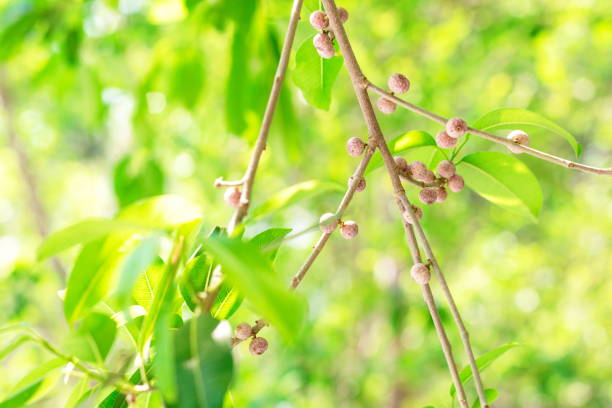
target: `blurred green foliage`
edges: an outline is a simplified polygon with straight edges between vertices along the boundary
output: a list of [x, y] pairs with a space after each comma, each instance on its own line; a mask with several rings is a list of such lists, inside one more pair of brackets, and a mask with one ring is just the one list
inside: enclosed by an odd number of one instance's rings
[[[37, 262], [38, 237], [14, 151], [4, 128], [9, 120], [29, 156], [53, 231], [90, 217], [111, 217], [140, 198], [171, 192], [199, 204], [206, 230], [225, 225], [231, 214], [213, 183], [218, 176], [234, 180], [242, 175], [260, 124], [291, 6], [290, 0], [0, 0], [0, 75], [11, 96], [12, 115], [0, 114], [0, 311], [0, 326], [28, 321], [57, 345], [70, 333], [58, 291], [65, 288], [48, 263]], [[544, 199], [537, 221], [493, 205], [467, 190], [425, 210], [423, 222], [466, 321], [478, 356], [510, 342], [521, 343], [484, 371], [484, 383], [498, 392], [497, 407], [607, 407], [612, 405], [612, 330], [609, 326], [612, 259], [612, 188], [608, 179], [577, 173], [522, 155], [518, 158], [537, 175]], [[382, 86], [390, 73], [403, 72], [413, 83], [406, 99], [445, 116], [462, 116], [471, 123], [498, 107], [522, 108], [541, 113], [570, 131], [584, 147], [580, 161], [609, 167], [612, 148], [611, 88], [612, 9], [606, 0], [503, 0], [344, 1], [351, 16], [346, 27], [365, 74]], [[294, 343], [283, 343], [276, 329], [265, 329], [271, 349], [259, 358], [250, 355], [245, 344], [234, 349], [235, 375], [229, 391], [235, 407], [386, 407], [398, 393], [404, 396], [404, 407], [451, 407], [448, 372], [419, 290], [404, 273], [411, 264], [385, 172], [377, 169], [367, 175], [368, 189], [357, 195], [345, 217], [359, 222], [360, 237], [347, 242], [335, 235], [299, 289], [310, 305], [305, 327]], [[248, 239], [273, 226], [301, 231], [316, 223], [321, 213], [334, 210], [342, 187], [358, 162], [343, 151], [346, 138], [367, 135], [345, 68], [340, 68], [328, 111], [312, 108], [296, 86], [294, 55], [255, 186], [253, 208], [268, 208], [253, 217], [244, 234]], [[72, 375], [64, 388], [60, 378], [46, 374], [56, 362], [43, 350], [28, 341], [0, 364], [0, 397], [34, 395], [33, 406], [70, 406], [72, 388], [88, 387]], [[287, 283], [309, 251], [317, 235], [314, 231], [289, 241], [278, 251], [274, 268]], [[440, 127], [402, 109], [379, 120], [388, 139], [416, 129], [435, 134]], [[74, 352], [86, 359], [122, 355], [131, 345], [125, 330], [120, 330], [110, 351], [78, 338], [71, 341]], [[534, 147], [570, 158], [573, 152], [565, 140], [542, 131], [530, 140]], [[322, 195], [305, 188], [298, 202], [276, 193], [311, 179], [324, 184]], [[230, 319], [231, 324], [258, 319], [260, 310], [246, 301]], [[305, 16], [317, 3], [308, 1], [297, 33], [296, 48], [313, 34]], [[173, 298], [156, 301], [168, 328], [175, 327]], [[501, 148], [472, 136], [463, 153], [487, 150], [505, 153]], [[456, 330], [448, 330], [460, 364], [465, 364]], [[65, 266], [75, 263], [76, 250], [59, 255]], [[438, 302], [446, 327], [453, 325], [443, 301]], [[164, 270], [161, 264], [149, 271], [161, 282]], [[17, 382], [38, 365], [40, 375]], [[155, 301], [151, 296], [138, 304], [148, 309]], [[127, 218], [138, 223], [142, 208]], [[12, 338], [0, 333], [0, 347]], [[404, 152], [407, 158], [420, 157], [418, 151]], [[171, 345], [175, 338], [159, 337]]]

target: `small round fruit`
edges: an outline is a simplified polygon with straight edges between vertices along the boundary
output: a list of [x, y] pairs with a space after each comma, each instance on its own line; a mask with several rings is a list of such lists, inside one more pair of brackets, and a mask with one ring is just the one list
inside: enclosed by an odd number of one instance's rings
[[[530, 141], [528, 134], [523, 131], [519, 130], [513, 130], [507, 137], [507, 139], [517, 144], [525, 146], [529, 146]], [[518, 154], [523, 152], [521, 150], [513, 146], [508, 146], [508, 149], [513, 153]]]
[[399, 94], [403, 94], [409, 91], [410, 85], [410, 81], [402, 74], [397, 73], [390, 76], [388, 80], [388, 86], [390, 90], [394, 93]]
[[449, 136], [453, 138], [459, 138], [464, 135], [468, 128], [467, 124], [464, 119], [458, 118], [453, 118], [448, 120], [446, 124], [446, 131]]
[[413, 161], [409, 166], [409, 170], [412, 176], [415, 180], [422, 181], [427, 177], [428, 170], [426, 166], [420, 161]]
[[249, 345], [249, 351], [254, 355], [260, 355], [264, 353], [267, 349], [268, 347], [268, 341], [261, 337], [256, 337], [251, 340], [251, 341]]
[[251, 337], [252, 333], [252, 328], [248, 323], [244, 322], [237, 325], [234, 332], [235, 337], [240, 340], [245, 340], [250, 337]]
[[237, 187], [229, 187], [224, 194], [224, 199], [228, 205], [229, 205], [236, 208], [240, 206], [241, 194], [241, 190]]
[[313, 39], [313, 43], [319, 55], [323, 58], [329, 59], [333, 57], [335, 53], [332, 42], [329, 36], [325, 33], [318, 33]]
[[457, 143], [457, 139], [449, 136], [449, 134], [445, 131], [441, 131], [435, 136], [436, 143], [439, 147], [449, 149], [455, 147]]
[[426, 183], [433, 183], [436, 179], [435, 175], [431, 170], [427, 170], [424, 176], [421, 181], [422, 181]]
[[438, 194], [437, 193], [437, 189], [434, 187], [427, 187], [422, 189], [419, 193], [419, 199], [423, 204], [430, 205], [436, 202]]
[[409, 166], [407, 162], [403, 157], [399, 156], [394, 156], [394, 161], [397, 169], [400, 174], [405, 175], [409, 172]]
[[420, 285], [424, 285], [429, 283], [431, 275], [429, 268], [425, 265], [421, 263], [415, 263], [412, 267], [410, 272], [412, 279]]
[[328, 27], [329, 23], [327, 15], [322, 11], [319, 10], [312, 12], [309, 18], [310, 24], [317, 30], [322, 30]]
[[358, 233], [358, 226], [356, 222], [352, 221], [346, 221], [341, 225], [340, 230], [341, 235], [346, 239], [353, 239]]
[[452, 191], [456, 193], [461, 191], [464, 187], [464, 180], [460, 175], [456, 174], [454, 175], [448, 179], [448, 188]]
[[377, 106], [380, 111], [385, 114], [391, 114], [395, 112], [396, 108], [396, 104], [392, 101], [383, 97], [380, 97], [377, 102]]
[[437, 187], [435, 188], [437, 196], [436, 198], [436, 202], [440, 203], [445, 201], [448, 195], [448, 193], [444, 187]]
[[349, 17], [349, 14], [347, 10], [343, 7], [339, 7], [337, 10], [338, 12], [338, 16], [340, 20], [341, 24], [345, 24]]
[[349, 155], [356, 157], [361, 155], [364, 152], [366, 145], [360, 138], [356, 137], [351, 137], [347, 142], [346, 149]]
[[320, 230], [325, 233], [331, 233], [334, 231], [338, 224], [338, 222], [333, 213], [325, 213], [320, 217], [319, 224]]
[[442, 160], [437, 166], [436, 170], [438, 174], [442, 177], [447, 179], [451, 177], [455, 174], [456, 170], [456, 169], [452, 162], [448, 160]]

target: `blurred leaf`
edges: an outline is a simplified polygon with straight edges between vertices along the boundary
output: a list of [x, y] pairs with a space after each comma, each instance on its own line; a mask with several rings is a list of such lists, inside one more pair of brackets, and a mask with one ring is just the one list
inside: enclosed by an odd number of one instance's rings
[[215, 319], [222, 320], [229, 319], [238, 309], [242, 303], [243, 299], [239, 292], [236, 288], [230, 286], [227, 282], [223, 282], [212, 308], [211, 309], [211, 314]]
[[185, 52], [181, 53], [173, 69], [170, 88], [170, 97], [181, 102], [187, 109], [193, 109], [197, 102], [204, 87], [205, 67], [201, 50], [192, 48], [188, 48]]
[[295, 293], [288, 289], [281, 278], [275, 272], [269, 260], [258, 249], [255, 245], [235, 239], [219, 236], [208, 238], [205, 244], [207, 249], [223, 267], [223, 272], [226, 277], [258, 310], [270, 323], [277, 327], [283, 336], [287, 339], [293, 339], [300, 331], [306, 312], [306, 306], [304, 300]]
[[153, 235], [141, 241], [134, 251], [128, 256], [123, 266], [119, 279], [117, 290], [117, 294], [120, 306], [124, 308], [128, 306], [131, 299], [131, 295], [134, 287], [140, 275], [146, 272], [153, 262], [157, 259], [160, 247], [160, 236]]
[[[481, 372], [493, 363], [497, 359], [509, 350], [516, 347], [520, 345], [519, 343], [509, 343], [501, 346], [482, 355], [476, 359], [476, 364], [480, 372]], [[468, 381], [472, 378], [472, 374], [471, 367], [468, 365], [460, 371], [460, 378], [462, 383], [466, 383]], [[450, 395], [454, 397], [456, 391], [453, 384], [450, 389]]]
[[87, 219], [53, 233], [45, 239], [38, 249], [37, 256], [39, 260], [43, 260], [78, 244], [85, 244], [108, 235], [114, 232], [125, 230], [142, 228], [136, 225], [121, 220], [101, 219]]
[[120, 220], [132, 222], [139, 225], [146, 226], [150, 228], [167, 229], [171, 229], [201, 219], [201, 211], [197, 206], [188, 200], [179, 196], [173, 195], [162, 195], [145, 199], [137, 202], [127, 207], [120, 212], [117, 218]]
[[158, 195], [164, 192], [165, 176], [161, 166], [153, 157], [148, 157], [144, 152], [139, 153], [128, 155], [121, 159], [115, 167], [113, 175], [113, 182], [115, 194], [119, 202], [120, 207], [124, 207], [144, 198]]
[[89, 388], [91, 380], [87, 377], [83, 377], [76, 385], [66, 401], [64, 408], [72, 408], [76, 407], [81, 399], [87, 392]]
[[177, 397], [176, 388], [176, 382], [175, 353], [176, 347], [174, 330], [172, 330], [173, 306], [176, 289], [174, 283], [170, 281], [170, 286], [166, 296], [161, 299], [161, 304], [158, 317], [155, 322], [154, 333], [154, 341], [156, 354], [153, 365], [153, 371], [157, 380], [158, 387], [165, 400], [170, 401], [175, 401]]
[[292, 74], [294, 83], [300, 88], [307, 102], [314, 107], [325, 110], [329, 109], [331, 101], [331, 94], [333, 85], [343, 64], [343, 58], [340, 56], [335, 56], [329, 59], [320, 58], [312, 42], [314, 35], [310, 36], [301, 44], [296, 53], [295, 62], [295, 67]]
[[330, 181], [310, 180], [289, 187], [275, 194], [263, 203], [252, 210], [248, 221], [252, 221], [269, 214], [294, 204], [300, 201], [312, 198], [332, 191], [337, 192], [343, 191], [344, 187], [339, 183]]
[[71, 354], [82, 360], [95, 363], [103, 364], [114, 342], [117, 330], [115, 322], [109, 317], [103, 314], [97, 313], [91, 313], [84, 318], [77, 328], [72, 330], [67, 339], [65, 345], [67, 351]]
[[[487, 403], [491, 404], [492, 403], [498, 398], [498, 392], [494, 389], [489, 388], [484, 390], [485, 396]], [[480, 407], [480, 399], [477, 397], [473, 403], [471, 407], [476, 408]]]
[[53, 372], [66, 364], [66, 361], [60, 358], [56, 358], [40, 365], [33, 370], [19, 381], [13, 388], [10, 395], [4, 401], [0, 402], [0, 408], [20, 408], [28, 404], [28, 402], [34, 401], [40, 396], [49, 390], [51, 383], [56, 381], [56, 377], [49, 377]]
[[251, 238], [250, 242], [259, 248], [262, 253], [269, 253], [269, 257], [272, 262], [274, 262], [277, 253], [283, 240], [293, 229], [287, 228], [271, 228], [261, 232], [252, 238]]
[[150, 307], [164, 270], [164, 265], [161, 261], [152, 265], [140, 275], [138, 277], [134, 285], [132, 295], [137, 304], [148, 310]]
[[5, 346], [0, 349], [0, 361], [2, 360], [18, 348], [23, 344], [31, 340], [32, 340], [31, 336], [27, 335], [22, 335], [12, 340]]
[[518, 129], [525, 130], [525, 126], [541, 128], [564, 138], [571, 146], [578, 157], [582, 148], [573, 135], [552, 121], [538, 114], [525, 109], [511, 108], [502, 108], [489, 112], [473, 124], [473, 127], [485, 131], [490, 131], [498, 129]]
[[230, 345], [216, 342], [211, 336], [219, 322], [205, 313], [189, 320], [184, 327], [174, 334], [174, 339], [176, 354], [175, 364], [177, 383], [177, 397], [176, 401], [166, 400], [167, 406], [171, 408], [221, 408], [228, 388], [233, 375], [233, 362]]
[[213, 264], [210, 259], [206, 254], [201, 254], [188, 262], [181, 276], [179, 284], [179, 289], [186, 303], [191, 310], [194, 311], [197, 305], [197, 294], [205, 290], [210, 279], [213, 268]]
[[[433, 137], [427, 132], [419, 130], [411, 130], [396, 137], [388, 141], [388, 145], [390, 150], [393, 155], [398, 155], [409, 150], [425, 147], [435, 147], [437, 152], [439, 150]], [[384, 165], [381, 155], [379, 154], [373, 156], [366, 170], [366, 175], [379, 168]]]
[[537, 179], [525, 164], [513, 156], [496, 152], [476, 152], [462, 158], [457, 167], [459, 172], [464, 178], [467, 186], [486, 199], [498, 205], [535, 219], [541, 210], [543, 198], [541, 189]]

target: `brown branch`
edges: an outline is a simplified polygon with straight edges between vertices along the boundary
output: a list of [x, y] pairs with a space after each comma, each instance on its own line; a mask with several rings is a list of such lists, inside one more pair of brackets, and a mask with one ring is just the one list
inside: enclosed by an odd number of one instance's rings
[[[418, 220], [407, 198], [396, 168], [395, 162], [385, 140], [375, 114], [367, 92], [369, 82], [362, 72], [357, 61], [346, 33], [337, 13], [337, 9], [334, 0], [321, 0], [327, 12], [331, 27], [344, 57], [348, 72], [364, 118], [366, 123], [371, 144], [376, 144], [382, 156], [389, 175], [399, 209], [403, 217], [407, 235], [413, 238], [414, 234], [408, 223], [418, 226]], [[459, 402], [462, 407], [467, 407], [467, 401], [452, 353], [451, 347], [437, 312], [431, 291], [428, 285], [423, 285], [423, 294], [436, 328], [453, 382], [456, 388]], [[410, 248], [414, 259], [417, 251], [415, 239], [409, 239]]]
[[270, 93], [257, 140], [249, 165], [242, 180], [243, 188], [241, 198], [240, 205], [234, 214], [227, 229], [231, 232], [244, 218], [248, 212], [252, 189], [255, 177], [262, 154], [266, 148], [268, 136], [286, 73], [289, 60], [302, 7], [303, 0], [294, 0], [288, 27], [284, 41], [272, 88]]
[[[574, 169], [584, 172], [594, 174], [612, 176], [612, 168], [599, 168], [575, 162], [555, 156], [545, 152], [515, 143], [507, 139], [472, 127], [468, 127], [468, 132], [480, 137], [505, 146], [521, 152], [563, 167]], [[368, 81], [367, 88], [378, 94], [392, 101], [406, 109], [428, 118], [444, 126], [448, 119], [426, 110], [408, 102], [390, 93]]]
[[[4, 111], [6, 131], [8, 138], [8, 144], [16, 155], [20, 172], [28, 193], [28, 203], [34, 218], [37, 233], [43, 238], [47, 236], [49, 231], [49, 220], [43, 204], [38, 192], [37, 180], [32, 170], [32, 165], [24, 147], [21, 143], [18, 136], [15, 124], [15, 111], [8, 87], [3, 74], [0, 70], [0, 105]], [[66, 282], [66, 272], [63, 266], [58, 259], [54, 257], [50, 260], [62, 284]]]

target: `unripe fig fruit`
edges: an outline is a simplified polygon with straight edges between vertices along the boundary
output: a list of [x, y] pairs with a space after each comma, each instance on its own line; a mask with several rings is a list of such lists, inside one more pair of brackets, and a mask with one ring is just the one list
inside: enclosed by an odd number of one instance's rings
[[[361, 178], [357, 184], [355, 190], [357, 192], [362, 192], [366, 187], [366, 182], [364, 178], [362, 176]], [[353, 179], [352, 175], [349, 180], [349, 185], [352, 181]]]
[[261, 337], [256, 337], [251, 340], [251, 341], [249, 345], [249, 351], [254, 355], [260, 355], [264, 353], [267, 349], [268, 347], [268, 341]]
[[345, 221], [340, 227], [340, 232], [342, 236], [346, 239], [351, 239], [358, 235], [358, 226], [356, 222], [352, 221]]
[[244, 322], [237, 325], [234, 331], [234, 335], [237, 339], [241, 340], [245, 340], [248, 338], [252, 335], [252, 328], [248, 323]]
[[322, 11], [318, 10], [313, 12], [312, 12], [309, 18], [310, 24], [317, 30], [322, 30], [328, 27], [329, 23], [327, 15]]
[[412, 279], [420, 285], [424, 285], [429, 283], [431, 275], [429, 268], [425, 265], [421, 263], [415, 263], [412, 267], [410, 272]]
[[441, 131], [437, 133], [436, 138], [435, 136], [436, 143], [439, 147], [449, 149], [455, 147], [457, 143], [457, 139], [449, 136], [447, 132], [445, 131]]
[[397, 169], [400, 174], [404, 175], [408, 174], [409, 170], [409, 166], [407, 162], [403, 157], [399, 156], [394, 156], [394, 158], [395, 164]]
[[402, 74], [397, 73], [390, 76], [388, 80], [388, 86], [390, 90], [394, 93], [399, 94], [403, 94], [409, 91], [410, 85], [410, 81]]
[[[523, 131], [519, 130], [513, 130], [506, 138], [517, 144], [525, 146], [529, 146], [530, 141], [528, 134]], [[512, 146], [508, 146], [508, 148], [512, 153], [519, 154], [523, 152], [519, 149]]]
[[436, 198], [436, 202], [440, 203], [446, 200], [448, 194], [445, 188], [443, 187], [437, 187], [435, 188], [437, 196]]
[[468, 128], [467, 124], [463, 119], [459, 118], [453, 118], [448, 120], [446, 124], [446, 131], [449, 136], [453, 138], [459, 138], [464, 135]]
[[448, 188], [452, 191], [456, 193], [461, 191], [464, 187], [464, 180], [460, 175], [456, 174], [454, 175], [448, 179]]
[[338, 221], [333, 213], [325, 213], [320, 217], [319, 224], [320, 230], [325, 233], [332, 233], [338, 225]]
[[431, 170], [427, 170], [424, 176], [421, 181], [422, 181], [426, 183], [433, 183], [436, 179], [435, 175]]
[[323, 58], [327, 59], [331, 58], [335, 55], [335, 51], [333, 47], [332, 41], [327, 33], [318, 33], [313, 39], [313, 43], [319, 55]]
[[349, 155], [356, 157], [361, 155], [364, 152], [366, 144], [359, 138], [357, 137], [351, 137], [347, 142], [346, 148]]
[[337, 10], [340, 21], [342, 24], [346, 23], [349, 17], [349, 14], [347, 10], [343, 7], [339, 7]]
[[455, 174], [456, 170], [456, 169], [452, 162], [448, 160], [444, 160], [439, 163], [438, 164], [436, 170], [438, 174], [442, 177], [447, 179], [451, 177]]
[[424, 181], [425, 178], [427, 178], [428, 169], [427, 168], [422, 162], [418, 161], [413, 161], [409, 166], [409, 170], [411, 174], [414, 179], [420, 181]]
[[383, 97], [380, 97], [377, 102], [377, 106], [380, 111], [385, 114], [392, 114], [396, 109], [396, 104], [392, 101]]
[[438, 194], [437, 193], [437, 189], [434, 187], [427, 187], [422, 189], [419, 193], [419, 200], [424, 204], [429, 205], [434, 203], [437, 199]]
[[237, 187], [229, 187], [224, 194], [224, 199], [228, 205], [229, 205], [236, 208], [240, 206], [241, 192], [239, 188]]

